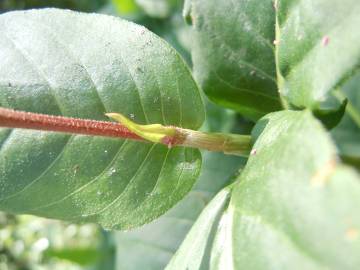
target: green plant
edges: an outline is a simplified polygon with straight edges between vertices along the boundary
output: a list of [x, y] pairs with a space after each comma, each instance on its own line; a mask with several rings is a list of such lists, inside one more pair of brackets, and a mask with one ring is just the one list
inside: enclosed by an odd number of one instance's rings
[[[199, 148], [249, 156], [245, 166], [235, 178], [228, 180], [241, 162], [238, 158], [218, 156], [212, 161], [205, 153], [203, 165], [205, 171], [221, 161], [218, 177], [228, 179], [216, 185], [208, 181], [200, 190], [206, 195], [200, 204], [188, 196], [181, 203], [186, 206], [171, 209], [155, 227], [144, 227], [142, 239], [155, 228], [161, 228], [165, 218], [196, 221], [174, 256], [156, 265], [138, 267], [177, 269], [355, 269], [360, 263], [360, 218], [357, 208], [360, 202], [360, 178], [357, 171], [360, 157], [359, 86], [360, 33], [358, 29], [360, 4], [354, 0], [244, 1], [189, 0], [185, 2], [184, 17], [192, 26], [192, 53], [194, 79], [186, 63], [167, 43], [141, 26], [113, 17], [51, 9], [7, 13], [0, 16], [0, 124], [4, 127], [0, 131], [0, 209], [13, 214], [24, 213], [79, 223], [95, 222], [109, 229], [127, 230], [150, 222], [166, 212], [190, 192], [200, 173], [202, 159]], [[228, 134], [228, 129], [197, 131], [204, 122], [205, 109], [198, 85], [213, 102], [236, 111], [256, 124], [250, 135]], [[119, 234], [119, 240], [126, 243], [122, 251], [133, 245], [128, 234]], [[121, 124], [109, 122], [105, 114], [119, 120]], [[210, 107], [208, 125], [213, 120]], [[208, 205], [202, 210], [214, 193], [217, 193]], [[148, 8], [148, 2], [143, 10], [152, 13]]]

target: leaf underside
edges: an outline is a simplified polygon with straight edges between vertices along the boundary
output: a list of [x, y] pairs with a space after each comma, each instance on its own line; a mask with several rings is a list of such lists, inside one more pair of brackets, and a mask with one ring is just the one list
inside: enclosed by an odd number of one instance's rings
[[[204, 109], [200, 95], [188, 69], [178, 54], [159, 38], [144, 28], [117, 18], [102, 15], [88, 14], [51, 9], [20, 12], [12, 12], [0, 16], [0, 106], [48, 114], [102, 120], [106, 120], [105, 112], [119, 112], [143, 124], [158, 123], [196, 129], [203, 123]], [[199, 173], [201, 162], [199, 150], [176, 148], [169, 149], [161, 145], [134, 142], [125, 140], [24, 130], [0, 129], [0, 209], [12, 213], [25, 213], [76, 222], [96, 222], [108, 228], [126, 229], [146, 223], [163, 213], [184, 196], [191, 188]]]

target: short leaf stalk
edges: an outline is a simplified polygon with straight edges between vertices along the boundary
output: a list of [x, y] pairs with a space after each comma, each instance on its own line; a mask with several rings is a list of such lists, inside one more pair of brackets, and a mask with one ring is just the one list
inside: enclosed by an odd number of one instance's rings
[[231, 134], [215, 133], [209, 133], [187, 129], [171, 126], [164, 126], [159, 124], [145, 125], [141, 125], [137, 124], [120, 114], [116, 113], [108, 113], [107, 116], [117, 121], [139, 136], [149, 141], [157, 143], [163, 143], [169, 147], [176, 146], [181, 146], [204, 149], [211, 151], [223, 152], [226, 154], [248, 156], [251, 149], [251, 136]]
[[224, 152], [225, 154], [245, 156], [249, 155], [252, 145], [251, 140], [251, 136], [245, 135], [214, 133], [209, 133], [172, 126], [164, 126], [160, 124], [142, 125], [135, 123], [119, 113], [108, 113], [107, 116], [117, 121], [119, 123], [92, 120], [50, 115], [19, 111], [0, 107], [0, 125], [1, 127], [30, 129], [88, 135], [131, 139], [143, 141], [148, 141], [156, 143], [161, 143], [169, 147], [178, 146], [197, 148], [212, 151]]
[[197, 131], [186, 129], [177, 129], [180, 134], [184, 135], [184, 141], [180, 145], [187, 147], [191, 147], [196, 148], [205, 149], [209, 151], [213, 151], [222, 152], [229, 155], [248, 156], [251, 150], [252, 146], [251, 140], [251, 136], [245, 135], [230, 134], [218, 133], [209, 133]]

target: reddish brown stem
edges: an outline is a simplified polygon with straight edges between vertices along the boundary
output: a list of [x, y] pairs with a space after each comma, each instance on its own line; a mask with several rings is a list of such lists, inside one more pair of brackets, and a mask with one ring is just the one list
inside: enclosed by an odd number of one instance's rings
[[[0, 127], [17, 128], [40, 130], [77, 134], [109, 137], [122, 138], [146, 141], [146, 140], [133, 132], [124, 125], [120, 123], [66, 117], [35, 113], [14, 110], [0, 107]], [[251, 149], [252, 145], [251, 136], [245, 135], [230, 134], [208, 133], [170, 126], [152, 125], [146, 128], [154, 133], [154, 126], [157, 126], [158, 130], [155, 130], [155, 135], [167, 134], [165, 131], [169, 129], [174, 131], [173, 135], [168, 135], [161, 141], [149, 140], [153, 142], [163, 143], [169, 147], [176, 146], [182, 146], [209, 150], [210, 151], [220, 151], [227, 154], [247, 156]], [[138, 125], [135, 123], [130, 124], [145, 129], [144, 134], [146, 134], [146, 130], [145, 126]]]
[[0, 127], [17, 128], [51, 131], [75, 134], [92, 135], [108, 137], [126, 138], [138, 140], [144, 140], [144, 139], [135, 134], [124, 126], [118, 123], [103, 121], [65, 117], [19, 111], [0, 107]]

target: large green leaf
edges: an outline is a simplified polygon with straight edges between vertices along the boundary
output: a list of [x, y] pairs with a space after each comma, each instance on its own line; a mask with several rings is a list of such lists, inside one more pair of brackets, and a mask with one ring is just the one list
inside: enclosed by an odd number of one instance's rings
[[274, 47], [273, 42], [275, 38], [275, 15], [272, 0], [258, 0], [250, 1], [240, 0], [236, 1], [200, 0], [186, 0], [184, 12], [187, 20], [192, 22], [193, 28], [192, 56], [195, 76], [203, 89], [210, 99], [219, 104], [236, 110], [248, 117], [256, 119], [271, 111], [279, 110], [280, 106], [277, 92]]
[[203, 212], [166, 269], [250, 269], [254, 270], [307, 269], [356, 269], [360, 264], [360, 216], [358, 208], [360, 201], [360, 177], [351, 169], [337, 163], [336, 150], [324, 129], [309, 111], [301, 112], [283, 111], [285, 112], [271, 114], [262, 119], [255, 128], [254, 135], [259, 136], [255, 144], [253, 153], [237, 182], [217, 195]]
[[[204, 119], [204, 110], [198, 90], [185, 64], [178, 54], [160, 39], [142, 27], [117, 18], [102, 15], [78, 13], [53, 9], [8, 13], [0, 16], [0, 106], [43, 113], [104, 120], [104, 112], [121, 112], [141, 123], [161, 123], [197, 129]], [[68, 135], [35, 131], [2, 129], [0, 133], [0, 209], [11, 213], [26, 213], [76, 222], [96, 222], [108, 228], [126, 229], [148, 222], [163, 213], [183, 197], [191, 188], [200, 171], [201, 157], [197, 150], [176, 147], [171, 149], [159, 145], [89, 136]]]
[[[230, 182], [244, 164], [245, 159], [240, 157], [225, 155], [221, 153], [207, 152], [202, 153], [203, 159], [203, 163], [200, 176], [196, 184], [187, 196], [178, 204], [163, 216], [149, 224], [137, 229], [127, 232], [117, 232], [117, 270], [136, 270], [140, 269], [153, 270], [160, 270], [164, 269], [178, 248], [200, 213], [215, 194]], [[234, 113], [219, 109], [219, 107], [209, 103], [207, 107], [207, 118], [202, 128], [205, 131], [219, 132], [220, 130], [224, 132], [230, 132], [234, 124], [235, 117]]]
[[277, 4], [278, 32], [278, 46], [277, 50], [279, 74], [281, 78], [279, 82], [281, 94], [295, 107], [326, 110], [335, 109], [339, 106], [329, 94], [334, 88], [342, 83], [360, 65], [360, 33], [359, 29], [360, 21], [360, 2], [356, 0], [346, 0], [342, 1], [334, 0], [303, 0], [283, 1], [279, 0]]

